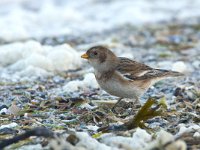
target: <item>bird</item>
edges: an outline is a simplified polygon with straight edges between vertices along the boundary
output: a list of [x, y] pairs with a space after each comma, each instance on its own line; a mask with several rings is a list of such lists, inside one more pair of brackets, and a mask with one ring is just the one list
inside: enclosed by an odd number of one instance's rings
[[117, 57], [111, 50], [104, 46], [98, 45], [99, 46], [94, 46], [88, 49], [85, 54], [81, 55], [81, 58], [88, 60], [90, 65], [94, 68], [94, 72], [96, 80], [100, 87], [108, 93], [115, 96], [119, 98], [117, 102], [114, 106], [113, 109], [122, 99], [126, 98], [134, 100], [138, 102], [140, 97], [153, 85], [157, 82], [161, 80], [165, 79], [169, 77], [177, 77], [185, 75], [175, 71], [160, 69], [153, 68], [147, 65], [130, 59], [125, 57]]

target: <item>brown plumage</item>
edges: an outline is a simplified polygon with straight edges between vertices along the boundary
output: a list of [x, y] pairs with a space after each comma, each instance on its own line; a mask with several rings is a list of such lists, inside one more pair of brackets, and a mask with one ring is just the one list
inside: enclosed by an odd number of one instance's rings
[[90, 48], [85, 54], [80, 57], [87, 59], [88, 59], [89, 62], [93, 67], [95, 71], [95, 76], [101, 88], [112, 95], [117, 96], [121, 98], [132, 98], [137, 99], [151, 86], [156, 82], [160, 80], [164, 79], [168, 77], [172, 77], [183, 76], [183, 74], [178, 72], [167, 70], [159, 69], [155, 69], [151, 67], [141, 63], [132, 60], [127, 58], [121, 57], [117, 57], [112, 51], [105, 47], [101, 46], [97, 46]]

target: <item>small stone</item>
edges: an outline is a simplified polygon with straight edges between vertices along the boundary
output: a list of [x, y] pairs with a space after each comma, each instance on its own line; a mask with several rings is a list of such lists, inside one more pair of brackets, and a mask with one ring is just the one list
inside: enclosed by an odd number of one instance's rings
[[3, 108], [7, 108], [7, 109], [9, 108], [5, 105], [1, 105], [0, 108], [1, 111]]
[[0, 110], [0, 114], [4, 115], [7, 114], [8, 110], [7, 108], [4, 108]]
[[11, 128], [6, 128], [8, 127], [1, 129], [0, 130], [0, 135], [12, 134], [16, 134], [18, 131]]
[[179, 86], [178, 88], [176, 88], [174, 92], [174, 96], [178, 96], [182, 95], [181, 92], [182, 94], [182, 90]]
[[182, 72], [186, 72], [188, 70], [186, 64], [182, 61], [179, 61], [175, 62], [172, 66], [172, 70], [175, 71]]
[[196, 69], [200, 69], [200, 61], [197, 61], [197, 60], [192, 63], [192, 64]]
[[2, 125], [0, 126], [0, 130], [6, 128], [13, 128], [17, 126], [18, 126], [18, 124], [14, 122], [6, 125]]
[[46, 98], [47, 94], [47, 92], [41, 92], [37, 95], [40, 97], [44, 99]]
[[186, 150], [187, 148], [187, 146], [185, 142], [181, 140], [176, 140], [178, 141], [173, 142], [170, 144], [166, 146], [165, 150]]
[[66, 140], [73, 145], [76, 145], [79, 141], [78, 137], [76, 135], [72, 134], [70, 134], [67, 138]]
[[199, 132], [195, 132], [193, 136], [194, 137], [200, 138], [198, 137], [200, 137], [200, 133]]

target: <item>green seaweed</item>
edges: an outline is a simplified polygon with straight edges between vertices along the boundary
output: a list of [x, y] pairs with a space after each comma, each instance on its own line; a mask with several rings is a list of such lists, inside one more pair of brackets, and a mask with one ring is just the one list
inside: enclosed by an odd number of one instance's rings
[[29, 138], [24, 140], [23, 140], [17, 143], [13, 144], [7, 148], [5, 149], [13, 150], [17, 149], [23, 146], [27, 145], [33, 141], [34, 140]]
[[96, 139], [100, 138], [101, 134], [102, 135], [104, 134], [102, 132], [98, 132], [98, 133], [92, 135], [92, 137]]
[[[153, 98], [149, 98], [146, 103], [145, 103], [134, 117], [134, 118], [125, 123], [124, 126], [126, 126], [128, 130], [133, 129], [137, 127], [144, 128], [148, 128], [145, 125], [145, 121], [146, 121], [155, 117], [159, 116], [163, 116], [164, 109], [165, 111], [166, 109], [166, 104], [162, 101], [164, 101], [162, 98], [160, 102], [158, 102], [154, 99]], [[152, 108], [153, 105], [154, 105], [156, 106]]]
[[125, 123], [121, 125], [112, 125], [100, 128], [98, 131], [100, 131], [104, 133], [106, 132], [115, 131], [119, 131], [130, 130], [138, 127], [146, 129], [149, 129], [145, 124], [146, 121], [155, 117], [159, 116], [163, 116], [164, 114], [164, 112], [167, 108], [166, 101], [165, 103], [165, 98], [162, 98], [159, 102], [152, 98], [149, 98], [146, 102], [137, 113], [134, 117]]
[[161, 53], [160, 52], [159, 57], [164, 58], [172, 57], [172, 55], [168, 53]]

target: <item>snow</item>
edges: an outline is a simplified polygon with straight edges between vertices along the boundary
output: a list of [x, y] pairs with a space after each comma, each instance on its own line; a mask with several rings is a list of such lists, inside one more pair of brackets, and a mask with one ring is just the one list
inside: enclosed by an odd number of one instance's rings
[[4, 114], [3, 113], [7, 114], [8, 110], [7, 108], [4, 108], [0, 110], [0, 114]]
[[193, 136], [194, 137], [199, 138], [200, 137], [200, 133], [199, 132], [195, 132]]
[[36, 144], [32, 145], [25, 145], [20, 147], [20, 150], [44, 150], [44, 148], [40, 145], [42, 144]]
[[15, 78], [19, 77], [18, 78], [26, 76], [26, 77], [39, 76], [44, 76], [49, 75], [58, 71], [62, 71], [70, 69], [75, 69], [80, 67], [81, 66], [81, 62], [80, 55], [77, 51], [67, 44], [59, 45], [54, 47], [52, 46], [48, 46], [42, 45], [38, 42], [34, 41], [27, 41], [29, 42], [21, 43], [14, 43], [0, 46], [0, 77], [5, 77], [5, 78], [10, 74], [14, 75]]
[[91, 106], [90, 104], [86, 103], [80, 105], [81, 108], [85, 108], [89, 110], [92, 110], [98, 107], [96, 106]]
[[146, 147], [151, 140], [152, 136], [145, 131], [145, 130], [139, 128], [138, 127], [132, 137], [116, 136], [108, 134], [107, 136], [103, 136], [101, 140], [101, 142], [105, 143], [105, 144], [110, 146], [111, 147], [119, 148], [119, 147], [126, 149], [139, 149], [137, 150], [144, 149]]
[[0, 130], [6, 128], [13, 128], [18, 126], [18, 124], [14, 122], [6, 125], [2, 125], [0, 126]]
[[163, 130], [160, 131], [156, 133], [156, 140], [155, 138], [154, 140], [155, 135], [147, 133], [144, 129], [137, 128], [135, 132], [132, 137], [117, 136], [112, 134], [103, 135], [101, 140], [100, 141], [113, 148], [122, 149], [135, 149], [139, 150], [148, 149], [159, 149], [163, 147], [163, 145], [164, 145], [169, 142], [173, 142], [165, 149], [178, 149], [181, 147], [182, 149], [186, 149], [186, 143], [183, 141], [179, 140], [174, 142], [174, 136], [170, 133]]
[[99, 127], [95, 125], [87, 125], [87, 127], [89, 130], [96, 131], [100, 128]]
[[[35, 41], [29, 41], [32, 39], [40, 40], [46, 37], [60, 37], [63, 35], [67, 36], [78, 35], [83, 35], [87, 33], [96, 33], [115, 28], [125, 24], [130, 24], [138, 26], [142, 24], [147, 24], [157, 22], [170, 20], [174, 18], [183, 19], [191, 18], [200, 15], [200, 8], [199, 10], [200, 1], [194, 0], [191, 4], [189, 0], [184, 0], [180, 1], [176, 0], [165, 0], [159, 1], [139, 0], [131, 1], [133, 0], [120, 1], [80, 0], [72, 1], [58, 0], [45, 0], [41, 1], [37, 0], [4, 0], [0, 2], [0, 26], [1, 30], [0, 35], [0, 41], [10, 41], [30, 40], [25, 42], [17, 42], [10, 44], [0, 46], [0, 77], [14, 80], [24, 78], [28, 79], [33, 76], [46, 76], [51, 75], [55, 72], [71, 69], [75, 69], [81, 66], [80, 54], [77, 51], [67, 44], [59, 45], [54, 47], [50, 46], [44, 46]], [[172, 66], [174, 70], [182, 72], [187, 68], [183, 62], [177, 62]], [[80, 82], [75, 81], [71, 83], [69, 91], [74, 91], [83, 86], [84, 85], [78, 85]], [[110, 41], [104, 41], [104, 43], [113, 43]], [[124, 57], [130, 54], [123, 53]], [[86, 87], [88, 86], [88, 82], [82, 81], [86, 83]], [[199, 64], [195, 63], [195, 67]], [[99, 43], [97, 40], [95, 44]]]
[[182, 61], [179, 61], [175, 62], [172, 66], [172, 70], [175, 71], [182, 72], [182, 73], [187, 71], [188, 70], [186, 64]]
[[161, 0], [163, 1], [156, 0], [152, 1], [146, 0], [131, 0], [121, 1], [117, 0], [113, 1], [89, 0], [78, 0], [74, 1], [66, 0], [45, 0], [41, 1], [37, 0], [11, 0], [7, 1], [3, 0], [5, 1], [0, 1], [0, 27], [1, 29], [0, 38], [6, 41], [10, 41], [33, 38], [40, 39], [46, 37], [58, 36], [63, 35], [67, 35], [71, 34], [76, 35], [93, 32], [100, 32], [106, 29], [110, 29], [125, 24], [129, 24], [138, 25], [170, 20], [175, 18], [179, 19], [183, 19], [195, 17], [200, 15], [200, 1], [196, 0], [193, 0], [192, 3], [188, 0]]
[[85, 92], [89, 92], [91, 91], [90, 88], [97, 88], [99, 87], [97, 82], [93, 73], [88, 73], [84, 75], [84, 79], [82, 80], [74, 80], [69, 82], [63, 87], [63, 91], [70, 93], [75, 93], [73, 92], [78, 91], [80, 90]]
[[79, 139], [75, 146], [71, 144], [65, 140], [67, 138], [62, 138], [62, 137], [57, 139], [60, 143], [64, 143], [57, 145], [59, 144], [55, 140], [51, 140], [50, 142], [50, 146], [57, 149], [61, 149], [65, 147], [66, 148], [77, 150], [78, 149], [83, 150], [87, 149], [88, 150], [102, 150], [100, 149], [107, 150], [112, 150], [133, 149], [142, 150], [147, 149], [145, 150], [154, 149], [162, 149], [165, 144], [169, 142], [172, 142], [166, 146], [166, 149], [180, 149], [185, 150], [186, 148], [186, 144], [184, 141], [180, 140], [174, 141], [174, 136], [167, 132], [163, 130], [159, 131], [156, 136], [156, 138], [155, 139], [155, 134], [150, 134], [145, 131], [145, 130], [139, 128], [138, 127], [132, 137], [128, 137], [116, 135], [113, 133], [106, 133], [102, 134], [100, 138], [98, 140], [91, 137], [88, 133], [82, 132], [74, 132], [75, 136]]
[[115, 150], [115, 148], [112, 148], [106, 145], [107, 144], [100, 143], [95, 139], [88, 135], [87, 133], [83, 132], [78, 132], [76, 134], [77, 136], [80, 140], [81, 141], [76, 144], [76, 147], [85, 147], [85, 149], [90, 150], [112, 150], [110, 149]]
[[179, 136], [185, 133], [189, 132], [196, 131], [193, 136], [195, 137], [199, 137], [200, 135], [200, 125], [196, 124], [192, 124], [188, 127], [184, 124], [180, 124], [179, 127], [180, 127], [179, 132], [175, 135], [178, 136]]
[[159, 142], [156, 144], [160, 144], [163, 145], [169, 142], [174, 140], [174, 136], [170, 133], [163, 130], [161, 130], [161, 131], [157, 133], [157, 139], [160, 139], [156, 141]]

